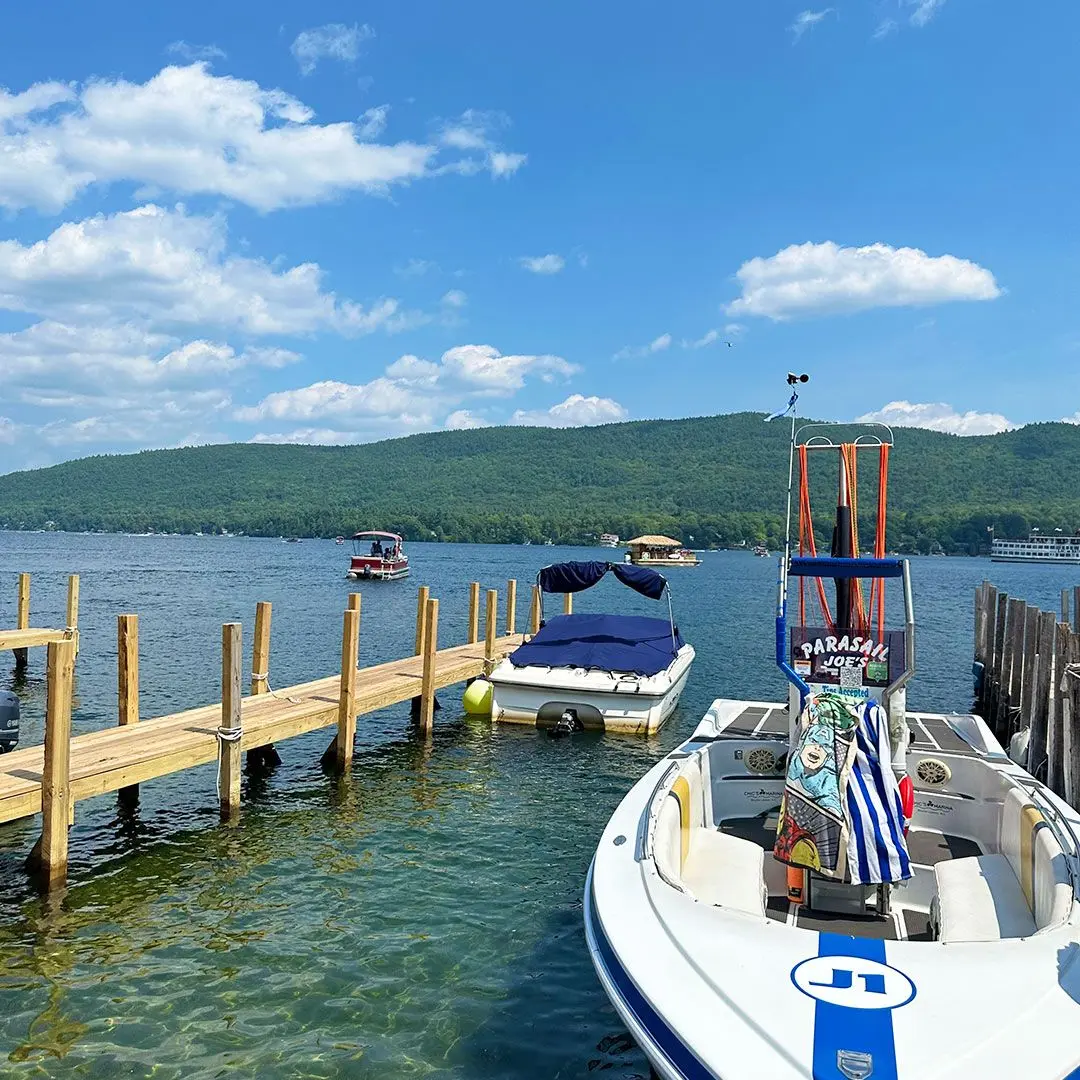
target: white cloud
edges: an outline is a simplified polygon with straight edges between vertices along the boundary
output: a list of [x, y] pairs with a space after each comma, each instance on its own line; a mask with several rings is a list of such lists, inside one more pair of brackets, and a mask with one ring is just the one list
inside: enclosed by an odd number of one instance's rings
[[114, 326], [73, 326], [46, 320], [23, 330], [0, 334], [0, 385], [21, 388], [19, 399], [24, 403], [42, 406], [77, 406], [92, 403], [78, 393], [83, 387], [106, 402], [114, 394], [118, 400], [140, 388], [181, 384], [197, 377], [217, 377], [246, 368], [279, 368], [301, 360], [299, 354], [280, 348], [249, 348], [239, 351], [227, 344], [202, 339], [183, 341], [126, 324]]
[[253, 406], [238, 408], [234, 417], [246, 423], [265, 420], [312, 420], [326, 418], [385, 418], [401, 425], [432, 425], [434, 412], [468, 398], [508, 397], [524, 387], [527, 378], [535, 377], [546, 383], [572, 375], [578, 368], [559, 357], [547, 355], [504, 355], [489, 345], [464, 345], [447, 350], [437, 363], [407, 353], [388, 366], [382, 375], [364, 384], [352, 384], [328, 379], [304, 387], [271, 393]]
[[735, 322], [724, 325], [723, 332], [727, 337], [736, 337], [745, 332], [747, 328], [742, 324]]
[[819, 11], [805, 10], [798, 14], [788, 29], [793, 35], [794, 41], [798, 42], [806, 32], [829, 15], [835, 13], [835, 8], [829, 7]]
[[347, 445], [361, 440], [356, 432], [335, 430], [326, 428], [302, 428], [280, 433], [259, 433], [249, 439], [248, 443], [265, 444], [341, 445]]
[[663, 333], [645, 346], [637, 347], [625, 346], [614, 354], [613, 359], [620, 360], [643, 357], [660, 352], [665, 351], [670, 348], [673, 339], [671, 333]]
[[880, 243], [854, 249], [827, 242], [793, 245], [768, 258], [757, 257], [743, 264], [735, 275], [742, 288], [742, 295], [725, 309], [730, 316], [759, 315], [778, 321], [795, 316], [860, 311], [878, 307], [915, 306], [957, 301], [991, 300], [1002, 294], [991, 272], [968, 260], [949, 255], [933, 257], [916, 248], [894, 248]]
[[472, 109], [467, 109], [456, 119], [442, 122], [438, 134], [438, 141], [441, 146], [463, 152], [466, 156], [443, 169], [468, 175], [486, 168], [496, 179], [513, 175], [527, 160], [527, 154], [506, 152], [499, 148], [493, 133], [508, 127], [510, 122], [508, 117], [501, 112]]
[[906, 0], [908, 6], [914, 7], [909, 20], [913, 26], [921, 28], [928, 24], [939, 10], [944, 6], [945, 0]]
[[391, 144], [371, 143], [373, 114], [358, 122], [316, 123], [311, 109], [280, 89], [265, 89], [254, 81], [212, 74], [204, 61], [186, 66], [168, 66], [142, 85], [121, 79], [95, 79], [78, 88], [54, 82], [37, 84], [19, 95], [0, 90], [0, 207], [14, 210], [31, 207], [54, 214], [93, 184], [102, 187], [123, 182], [184, 194], [207, 194], [233, 199], [263, 211], [327, 201], [352, 191], [383, 193], [393, 185], [446, 172], [473, 173], [487, 167], [494, 175], [509, 175], [521, 162], [501, 153], [490, 136], [492, 114], [468, 113], [472, 131], [482, 138], [483, 146], [439, 163], [440, 158], [460, 147], [460, 139], [443, 140], [441, 146], [404, 141]]
[[522, 267], [535, 274], [552, 275], [561, 272], [565, 266], [565, 261], [563, 257], [553, 252], [542, 256], [532, 257], [521, 257], [519, 261]]
[[885, 18], [879, 23], [872, 36], [876, 40], [880, 40], [890, 35], [899, 29], [899, 23], [894, 18]]
[[366, 109], [358, 120], [357, 135], [361, 140], [369, 140], [377, 138], [385, 130], [390, 109], [389, 103]]
[[562, 402], [546, 410], [516, 410], [510, 421], [513, 425], [558, 427], [577, 427], [619, 422], [627, 418], [627, 410], [611, 398], [573, 394]]
[[13, 444], [18, 436], [18, 429], [16, 424], [8, 417], [0, 416], [0, 444]]
[[224, 50], [214, 44], [206, 45], [191, 44], [183, 40], [178, 40], [169, 44], [165, 50], [168, 54], [178, 56], [182, 59], [189, 61], [211, 61], [215, 59], [226, 59], [227, 55]]
[[368, 309], [322, 290], [322, 270], [313, 262], [279, 270], [262, 260], [225, 254], [227, 236], [223, 219], [192, 216], [182, 206], [171, 210], [150, 204], [134, 210], [60, 225], [47, 238], [32, 245], [0, 240], [0, 307], [72, 322], [137, 319], [154, 326], [205, 325], [234, 328], [252, 334], [297, 334], [328, 328], [349, 335], [396, 328], [402, 315], [398, 301], [384, 298]]
[[467, 303], [468, 298], [466, 293], [459, 289], [452, 289], [445, 293], [439, 302], [446, 308], [455, 309], [462, 309]]
[[[448, 415], [445, 421], [444, 427], [449, 430], [471, 430], [488, 426], [484, 420], [468, 410], [461, 409], [453, 412]], [[0, 438], [2, 438], [2, 428], [0, 428]]]
[[961, 413], [946, 403], [912, 403], [905, 400], [891, 401], [880, 409], [857, 417], [856, 422], [880, 422], [893, 426], [916, 427], [965, 436], [995, 434], [1019, 427], [999, 413], [968, 411]]
[[321, 59], [332, 59], [348, 63], [357, 59], [362, 42], [375, 36], [372, 28], [366, 24], [349, 26], [339, 23], [332, 23], [302, 31], [292, 43], [291, 51], [303, 75], [311, 75]]
[[411, 258], [405, 263], [399, 266], [395, 267], [394, 272], [404, 278], [418, 277], [422, 276], [431, 271], [438, 269], [436, 262], [415, 258]]

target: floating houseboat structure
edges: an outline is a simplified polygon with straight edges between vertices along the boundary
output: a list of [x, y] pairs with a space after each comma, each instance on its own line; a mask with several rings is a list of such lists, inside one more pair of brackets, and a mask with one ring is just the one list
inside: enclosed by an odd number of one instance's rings
[[628, 549], [628, 561], [636, 565], [652, 567], [686, 567], [700, 565], [701, 561], [694, 552], [686, 548], [680, 541], [661, 535], [644, 535], [627, 541], [626, 545]]

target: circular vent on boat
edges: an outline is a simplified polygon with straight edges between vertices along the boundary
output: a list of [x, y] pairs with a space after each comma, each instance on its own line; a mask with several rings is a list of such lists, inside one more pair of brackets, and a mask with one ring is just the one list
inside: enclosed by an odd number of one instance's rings
[[934, 758], [925, 758], [919, 762], [916, 771], [917, 777], [921, 783], [927, 786], [939, 786], [948, 782], [952, 775], [951, 770], [945, 762]]
[[772, 773], [776, 771], [777, 765], [776, 755], [771, 749], [763, 748], [758, 748], [745, 753], [744, 762], [749, 771], [760, 774]]

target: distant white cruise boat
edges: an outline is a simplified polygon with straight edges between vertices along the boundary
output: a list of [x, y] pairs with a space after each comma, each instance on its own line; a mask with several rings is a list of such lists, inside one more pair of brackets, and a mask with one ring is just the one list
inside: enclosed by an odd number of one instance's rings
[[614, 548], [618, 547], [620, 538], [617, 534], [607, 533], [602, 533], [599, 538], [599, 546], [609, 548]]
[[1033, 529], [1027, 538], [1022, 540], [992, 539], [991, 548], [991, 561], [1008, 562], [1029, 562], [1080, 563], [1080, 532], [1074, 535], [1067, 535], [1059, 533], [1043, 534]]

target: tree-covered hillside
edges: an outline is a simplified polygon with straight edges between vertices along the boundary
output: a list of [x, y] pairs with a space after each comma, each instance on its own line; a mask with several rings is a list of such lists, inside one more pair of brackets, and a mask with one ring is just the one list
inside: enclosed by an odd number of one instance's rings
[[[139, 531], [227, 531], [271, 535], [333, 535], [367, 527], [391, 528], [411, 538], [489, 541], [583, 541], [605, 530], [627, 536], [646, 531], [669, 533], [701, 546], [763, 540], [775, 543], [782, 528], [789, 426], [746, 413], [686, 420], [637, 422], [566, 430], [509, 427], [424, 434], [367, 445], [338, 447], [232, 444], [87, 458], [44, 469], [0, 476], [0, 523], [7, 527]], [[962, 438], [919, 429], [897, 430], [889, 486], [892, 528], [888, 545], [905, 550], [973, 550], [986, 545], [988, 524], [1002, 535], [1023, 535], [1030, 525], [1071, 530], [1080, 525], [1080, 426], [1040, 423], [1000, 435]], [[814, 495], [818, 524], [826, 525], [836, 464], [819, 459]], [[877, 457], [866, 455], [859, 507], [865, 517], [873, 510]]]

